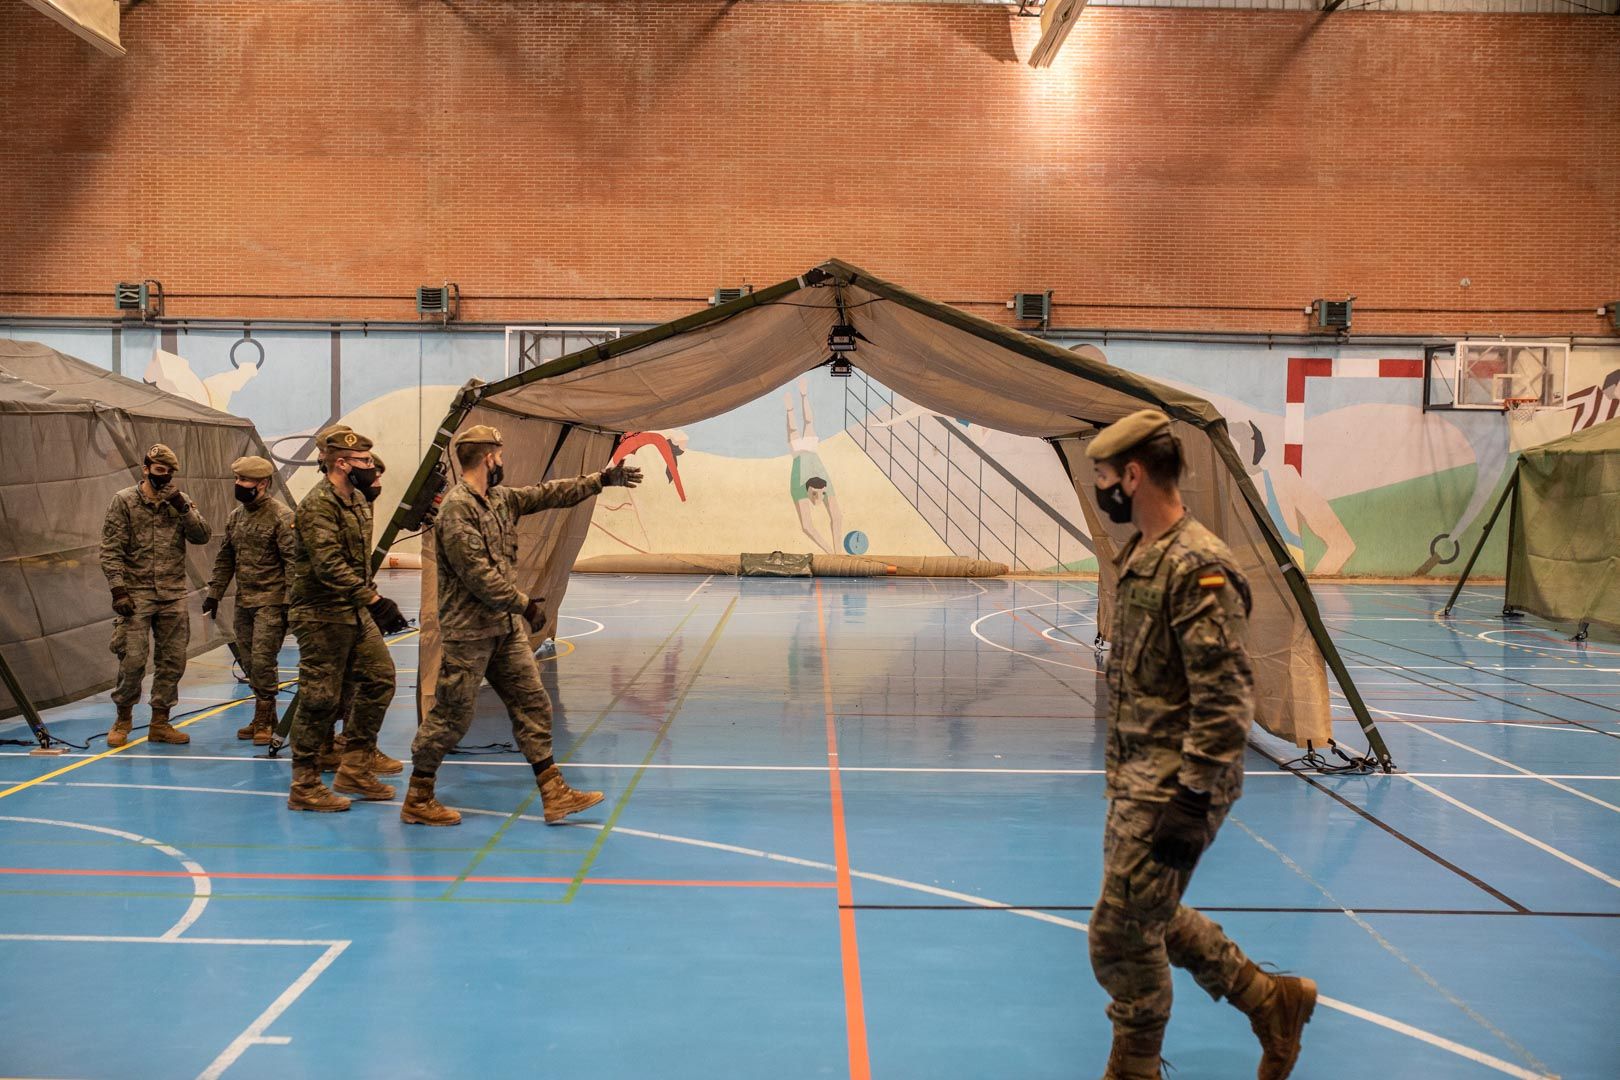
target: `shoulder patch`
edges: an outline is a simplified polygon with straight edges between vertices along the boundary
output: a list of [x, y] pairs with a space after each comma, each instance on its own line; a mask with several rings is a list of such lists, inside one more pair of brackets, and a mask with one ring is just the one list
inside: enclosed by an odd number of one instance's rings
[[1211, 590], [1223, 588], [1227, 583], [1227, 577], [1221, 572], [1207, 572], [1197, 577], [1197, 583], [1200, 588]]

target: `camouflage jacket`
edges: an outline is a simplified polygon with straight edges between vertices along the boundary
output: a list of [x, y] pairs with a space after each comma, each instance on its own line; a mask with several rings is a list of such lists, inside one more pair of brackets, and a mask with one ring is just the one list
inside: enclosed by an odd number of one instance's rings
[[1106, 755], [1107, 790], [1110, 797], [1166, 802], [1180, 782], [1193, 790], [1210, 792], [1215, 805], [1232, 803], [1241, 795], [1243, 753], [1253, 716], [1253, 676], [1244, 643], [1251, 594], [1225, 543], [1199, 523], [1186, 516], [1166, 534], [1145, 547], [1136, 536], [1116, 557], [1119, 575], [1106, 673], [1112, 700]]
[[208, 595], [221, 600], [234, 575], [237, 583], [237, 604], [245, 609], [287, 604], [287, 575], [298, 554], [298, 543], [293, 522], [293, 511], [277, 498], [268, 494], [251, 504], [239, 505], [230, 512], [224, 530], [224, 541], [215, 559]]
[[183, 515], [166, 500], [148, 501], [138, 484], [116, 493], [104, 518], [100, 555], [101, 565], [110, 589], [123, 588], [132, 595], [167, 600], [183, 598], [188, 592], [185, 569], [186, 544], [207, 544], [212, 532], [193, 501]]
[[521, 517], [541, 510], [572, 507], [600, 493], [602, 487], [600, 473], [520, 488], [497, 487], [484, 497], [465, 484], [457, 484], [443, 501], [434, 529], [436, 551], [438, 619], [442, 640], [473, 640], [510, 633], [531, 599], [514, 584], [517, 552], [517, 522]]
[[372, 506], [358, 490], [345, 499], [336, 490], [324, 475], [300, 502], [293, 518], [298, 542], [291, 580], [291, 618], [299, 621], [355, 623], [359, 611], [378, 597], [372, 583], [370, 556], [373, 520]]

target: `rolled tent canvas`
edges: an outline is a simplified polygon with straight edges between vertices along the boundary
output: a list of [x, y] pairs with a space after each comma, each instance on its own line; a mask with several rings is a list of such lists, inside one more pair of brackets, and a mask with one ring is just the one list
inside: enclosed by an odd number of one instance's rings
[[[116, 492], [139, 481], [145, 449], [159, 441], [173, 448], [182, 462], [178, 482], [194, 500], [215, 533], [208, 545], [188, 547], [186, 567], [192, 656], [217, 646], [226, 638], [218, 622], [201, 617], [200, 605], [228, 512], [234, 505], [232, 463], [238, 456], [267, 454], [251, 422], [192, 402], [35, 343], [0, 339], [0, 650], [35, 707], [49, 708], [110, 688], [118, 664], [109, 649], [114, 615], [98, 555], [105, 512]], [[19, 704], [0, 686], [0, 717], [16, 715]]]
[[[1327, 742], [1332, 732], [1326, 668], [1329, 661], [1381, 760], [1388, 756], [1323, 628], [1313, 598], [1243, 469], [1218, 411], [1202, 399], [914, 294], [834, 259], [797, 278], [656, 328], [589, 348], [500, 382], [466, 387], [412, 485], [421, 484], [452, 432], [465, 425], [493, 422], [506, 435], [508, 471], [515, 483], [532, 482], [541, 466], [549, 479], [605, 466], [620, 433], [678, 427], [723, 414], [823, 364], [828, 354], [828, 332], [842, 320], [853, 324], [863, 337], [850, 359], [868, 375], [918, 405], [983, 426], [1051, 441], [1080, 493], [1102, 563], [1099, 624], [1106, 627], [1114, 576], [1109, 557], [1126, 534], [1106, 531], [1089, 503], [1092, 474], [1082, 446], [1102, 427], [1145, 406], [1165, 409], [1186, 449], [1190, 468], [1183, 492], [1194, 515], [1226, 540], [1255, 593], [1249, 641], [1257, 680], [1257, 717], [1264, 729], [1298, 744]], [[553, 625], [590, 518], [590, 502], [570, 511], [527, 518], [519, 535], [525, 590], [546, 598]], [[422, 668], [437, 667], [437, 639], [423, 633]]]

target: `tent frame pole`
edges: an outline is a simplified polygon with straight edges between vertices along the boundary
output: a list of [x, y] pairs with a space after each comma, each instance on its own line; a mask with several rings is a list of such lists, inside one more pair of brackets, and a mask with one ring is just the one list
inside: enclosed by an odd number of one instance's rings
[[1, 652], [0, 655], [0, 678], [28, 724], [34, 737], [40, 746], [37, 752], [60, 753], [55, 740], [50, 734], [37, 709], [22, 687], [13, 670]]
[[[1499, 515], [1511, 498], [1516, 508], [1519, 472], [1515, 469], [1484, 526], [1479, 539], [1464, 567], [1454, 589], [1440, 612], [1441, 617], [1449, 617], [1462, 591], [1469, 579], [1477, 561], [1492, 532]], [[1511, 563], [1511, 536], [1508, 557]]]
[[474, 380], [462, 387], [438, 429], [406, 491], [378, 540], [372, 556], [372, 570], [373, 576], [380, 570], [388, 552], [400, 533], [404, 519], [423, 490], [434, 470], [447, 451], [450, 442], [461, 423], [482, 398], [487, 386]]
[[1512, 497], [1509, 511], [1507, 545], [1504, 573], [1504, 593], [1501, 617], [1507, 619], [1520, 617], [1522, 613], [1513, 607], [1509, 601], [1513, 569], [1513, 550], [1517, 532], [1519, 481], [1519, 472], [1516, 468], [1511, 486]]

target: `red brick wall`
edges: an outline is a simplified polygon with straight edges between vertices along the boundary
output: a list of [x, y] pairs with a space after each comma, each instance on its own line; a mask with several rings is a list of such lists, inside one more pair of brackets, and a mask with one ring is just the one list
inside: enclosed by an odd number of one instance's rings
[[1595, 17], [1334, 14], [1088, 9], [1051, 70], [1025, 65], [1035, 26], [1002, 8], [751, 2], [166, 0], [125, 11], [126, 58], [104, 57], [21, 3], [0, 4], [0, 191], [0, 312], [110, 314], [110, 286], [122, 277], [153, 276], [167, 284], [172, 315], [408, 318], [416, 284], [457, 280], [468, 320], [673, 317], [720, 284], [771, 284], [835, 254], [944, 301], [1003, 301], [1017, 288], [1055, 288], [1060, 326], [1301, 330], [1309, 299], [1357, 294], [1357, 331], [1605, 333], [1594, 307], [1620, 297], [1620, 20]]

